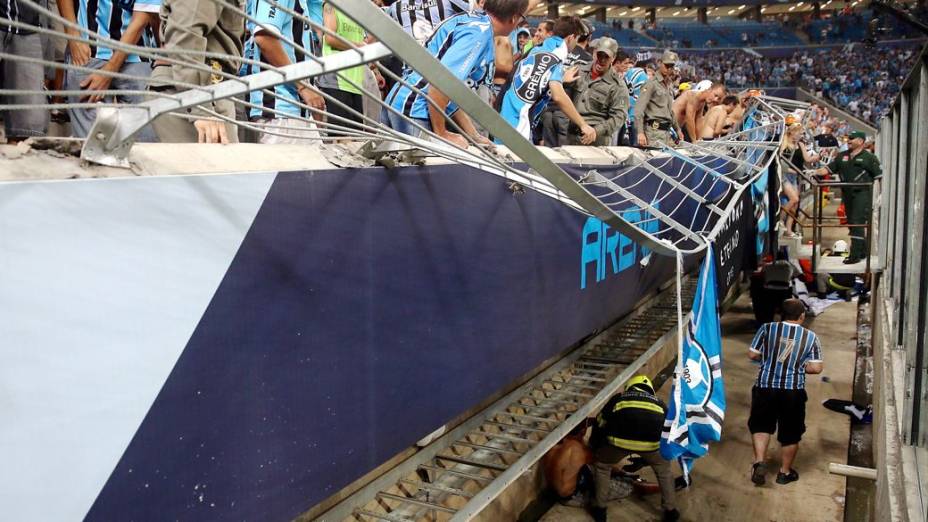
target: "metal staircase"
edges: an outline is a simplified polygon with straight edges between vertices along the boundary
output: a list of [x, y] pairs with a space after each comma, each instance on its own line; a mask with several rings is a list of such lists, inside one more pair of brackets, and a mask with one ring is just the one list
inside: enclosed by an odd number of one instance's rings
[[[656, 296], [625, 318], [492, 405], [421, 449], [415, 454], [317, 518], [326, 521], [357, 521], [422, 522], [471, 520], [586, 417], [591, 416], [633, 375], [676, 335], [676, 290], [671, 288]], [[694, 280], [684, 280], [682, 291], [684, 306], [689, 307], [696, 286]]]

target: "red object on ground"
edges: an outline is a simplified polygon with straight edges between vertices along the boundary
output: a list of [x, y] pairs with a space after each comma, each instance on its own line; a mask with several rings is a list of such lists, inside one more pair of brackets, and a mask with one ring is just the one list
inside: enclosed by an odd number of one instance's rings
[[642, 495], [655, 494], [660, 492], [660, 486], [655, 482], [650, 482], [639, 480], [632, 483], [635, 494]]
[[799, 263], [801, 268], [803, 272], [803, 279], [806, 284], [812, 284], [815, 280], [814, 274], [812, 272], [812, 266], [811, 259], [799, 259]]

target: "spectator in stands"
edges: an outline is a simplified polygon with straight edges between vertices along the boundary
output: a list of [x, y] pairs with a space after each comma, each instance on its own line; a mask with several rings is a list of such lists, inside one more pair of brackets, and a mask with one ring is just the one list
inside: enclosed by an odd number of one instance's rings
[[784, 235], [795, 238], [801, 236], [793, 231], [800, 200], [799, 173], [805, 171], [807, 165], [811, 165], [817, 160], [817, 156], [811, 152], [803, 134], [802, 123], [794, 122], [788, 125], [785, 137], [781, 144], [779, 156], [782, 190], [787, 199], [782, 208], [785, 215], [785, 230]]
[[[363, 93], [361, 89], [365, 73], [365, 64], [341, 71], [337, 74], [326, 74], [319, 77], [317, 86], [336, 103], [327, 104], [328, 120], [329, 125], [334, 125], [355, 129], [359, 128], [351, 123], [359, 124], [363, 122]], [[367, 38], [365, 29], [352, 19], [336, 9], [330, 3], [326, 3], [323, 10], [325, 28], [329, 31], [322, 39], [322, 53], [323, 57], [364, 44]], [[346, 131], [333, 129], [328, 132], [329, 136], [341, 137], [346, 135]], [[383, 85], [383, 79], [375, 68], [378, 85]]]
[[527, 55], [528, 51], [535, 46], [539, 46], [549, 37], [553, 34], [554, 20], [547, 19], [539, 23], [534, 32], [532, 38], [521, 51], [523, 55]]
[[586, 146], [596, 139], [596, 132], [579, 113], [563, 87], [563, 83], [570, 83], [576, 79], [578, 68], [575, 66], [565, 72], [563, 62], [567, 57], [569, 51], [576, 43], [577, 36], [584, 30], [578, 17], [564, 16], [555, 21], [553, 34], [540, 45], [533, 47], [526, 57], [520, 61], [518, 74], [512, 75], [510, 81], [498, 107], [503, 118], [515, 128], [527, 139], [531, 139], [532, 127], [539, 123], [541, 114], [550, 100], [554, 102], [580, 131], [580, 142]]
[[698, 87], [683, 93], [673, 102], [673, 113], [678, 126], [683, 132], [682, 138], [691, 143], [696, 141], [704, 124], [705, 112], [707, 108], [718, 104], [725, 95], [725, 87], [720, 83], [709, 82], [707, 86], [702, 81]]
[[[542, 140], [545, 146], [552, 147], [559, 147], [568, 143], [567, 133], [570, 121], [564, 112], [556, 105], [549, 105], [542, 115], [541, 123], [542, 129]], [[580, 75], [587, 74], [592, 66], [593, 57], [588, 51], [589, 42], [594, 30], [593, 24], [581, 18], [581, 23], [583, 27], [583, 32], [578, 38], [577, 43], [568, 54], [564, 64], [564, 68], [577, 67]], [[573, 99], [575, 91], [575, 82], [562, 84], [568, 96]]]
[[450, 17], [470, 10], [469, 0], [396, 0], [386, 9], [386, 13], [398, 23], [406, 33], [412, 36], [419, 42], [424, 44], [441, 22]]
[[738, 104], [737, 96], [729, 95], [723, 99], [721, 103], [710, 108], [709, 109], [702, 120], [700, 135], [700, 139], [705, 140], [712, 140], [731, 131], [731, 124], [728, 118]]
[[[493, 37], [510, 34], [520, 22], [528, 5], [528, 0], [484, 0], [484, 9], [456, 16], [441, 24], [426, 44], [427, 50], [440, 61], [459, 79], [476, 86], [489, 81], [490, 70], [493, 66], [494, 42]], [[421, 131], [406, 119], [411, 119], [424, 128], [460, 147], [467, 147], [467, 141], [461, 134], [447, 130], [445, 117], [449, 117], [467, 134], [478, 143], [490, 143], [486, 138], [478, 134], [470, 118], [453, 104], [445, 94], [432, 87], [415, 71], [409, 71], [404, 78], [405, 84], [396, 83], [385, 101], [393, 110], [385, 108], [382, 115], [382, 121], [393, 129], [407, 134], [418, 135]], [[421, 94], [412, 91], [408, 85], [422, 85]], [[423, 96], [428, 96], [434, 105], [427, 102]]]
[[821, 132], [813, 138], [817, 147], [824, 148], [838, 147], [839, 143], [833, 133], [831, 125], [826, 123], [821, 128]]
[[625, 141], [622, 145], [633, 146], [637, 146], [637, 140], [638, 130], [636, 126], [635, 107], [643, 86], [648, 80], [655, 70], [654, 64], [646, 55], [639, 58], [635, 65], [627, 70], [625, 74], [625, 79], [629, 92], [629, 110], [628, 119], [626, 123]]
[[[628, 90], [623, 78], [616, 74], [612, 66], [619, 49], [617, 42], [610, 37], [601, 37], [594, 48], [594, 63], [589, 73], [579, 76], [574, 97], [574, 102], [580, 115], [595, 129], [595, 140], [592, 144], [598, 146], [611, 145], [612, 135], [624, 126], [627, 116], [629, 100]], [[584, 144], [585, 134], [582, 129], [574, 124], [569, 128], [568, 137], [572, 145]]]
[[[12, 143], [30, 137], [45, 136], [48, 126], [48, 112], [41, 108], [2, 111], [2, 105], [18, 105], [22, 104], [37, 105], [45, 104], [45, 98], [41, 93], [44, 75], [42, 64], [16, 60], [0, 58], [0, 89], [8, 89], [18, 91], [33, 91], [32, 93], [1, 96], [0, 113], [3, 117], [6, 140]], [[39, 60], [43, 58], [42, 44], [40, 35], [30, 30], [0, 24], [0, 52], [29, 59]], [[15, 0], [7, 2], [0, 2], [0, 18], [11, 20], [37, 27], [41, 24], [39, 12]]]
[[636, 110], [640, 109], [639, 124], [644, 123], [637, 131], [638, 145], [642, 147], [659, 147], [661, 142], [669, 146], [671, 142], [670, 130], [675, 129], [678, 137], [682, 135], [674, 117], [672, 108], [673, 100], [673, 71], [676, 63], [679, 59], [678, 55], [671, 51], [665, 51], [662, 56], [656, 72], [643, 87], [636, 105]]
[[[294, 0], [276, 0], [274, 5], [267, 0], [248, 2], [248, 14], [253, 19], [246, 22], [250, 36], [245, 46], [245, 57], [276, 68], [305, 60], [311, 44], [310, 31], [305, 31], [303, 20], [295, 19], [291, 11], [303, 15], [301, 3]], [[257, 127], [267, 130], [259, 136], [259, 142], [267, 144], [292, 143], [305, 143], [306, 138], [318, 138], [319, 134], [315, 124], [307, 119], [311, 116], [300, 104], [322, 111], [326, 106], [324, 98], [307, 82], [296, 82], [287, 84], [282, 83], [272, 88], [276, 96], [268, 96], [258, 89], [249, 93], [250, 103], [257, 105], [249, 110], [249, 118]], [[257, 74], [263, 68], [255, 64], [246, 64], [241, 71], [243, 75]], [[302, 48], [297, 49], [288, 40], [293, 41]]]
[[782, 306], [782, 322], [765, 323], [757, 332], [748, 353], [750, 360], [759, 362], [760, 369], [751, 394], [751, 406], [748, 426], [753, 438], [754, 460], [752, 467], [751, 480], [756, 485], [765, 485], [767, 472], [766, 453], [771, 436], [775, 432], [782, 447], [780, 469], [776, 479], [777, 484], [786, 484], [799, 480], [799, 475], [792, 467], [805, 427], [805, 404], [807, 400], [805, 389], [805, 374], [819, 374], [824, 370], [821, 345], [815, 333], [802, 327], [805, 317], [805, 305], [797, 299], [787, 299]]
[[[80, 41], [70, 40], [68, 44], [67, 61], [73, 65], [102, 71], [99, 73], [90, 73], [73, 69], [67, 70], [64, 89], [72, 91], [85, 90], [86, 95], [72, 95], [67, 98], [70, 103], [93, 102], [112, 100], [122, 103], [138, 103], [142, 101], [142, 96], [135, 94], [104, 95], [96, 91], [112, 90], [121, 91], [144, 91], [151, 69], [150, 63], [135, 55], [103, 45], [92, 46]], [[121, 2], [110, 0], [80, 0], [77, 4], [78, 10], [75, 14], [75, 3], [71, 0], [57, 0], [61, 17], [82, 27], [80, 33], [71, 27], [64, 29], [69, 36], [87, 36], [92, 32], [104, 37], [115, 39], [124, 44], [135, 45], [144, 45], [142, 38], [143, 31], [152, 24], [160, 6], [160, 0], [138, 0], [127, 7]], [[87, 136], [96, 118], [96, 110], [80, 107], [69, 108], [72, 131], [77, 137], [83, 138]], [[137, 136], [137, 141], [156, 141], [152, 129], [146, 126]], [[111, 73], [123, 74], [132, 78], [114, 78]]]
[[490, 92], [489, 103], [494, 106], [498, 105], [498, 99], [506, 85], [511, 75], [516, 58], [513, 51], [513, 40], [512, 36], [516, 36], [520, 31], [527, 35], [527, 30], [517, 29], [513, 35], [507, 36], [494, 36], [495, 56], [494, 76], [490, 88]]
[[[150, 90], [172, 94], [185, 89], [180, 84], [203, 86], [221, 82], [223, 78], [220, 72], [233, 76], [238, 71], [244, 33], [244, 19], [241, 13], [244, 6], [239, 2], [227, 3], [190, 0], [163, 0], [160, 24], [162, 46], [168, 51], [192, 51], [217, 53], [221, 58], [206, 58], [206, 65], [216, 72], [211, 73], [179, 63], [156, 61], [149, 85]], [[163, 115], [152, 123], [161, 142], [229, 143], [238, 141], [234, 124], [217, 120], [208, 113], [196, 109], [192, 112], [199, 119], [191, 120], [173, 115]], [[207, 108], [221, 115], [234, 120], [235, 110], [232, 100], [226, 99], [210, 103]]]
[[[626, 52], [620, 49], [617, 54], [614, 60], [613, 65], [616, 75], [626, 83], [626, 88], [628, 88], [628, 83], [625, 78], [627, 72], [635, 63], [633, 58], [629, 56]], [[613, 136], [611, 145], [616, 146], [621, 144], [626, 146], [629, 142], [628, 127], [628, 120], [626, 117], [626, 122]], [[631, 94], [629, 91], [629, 110], [631, 105]]]

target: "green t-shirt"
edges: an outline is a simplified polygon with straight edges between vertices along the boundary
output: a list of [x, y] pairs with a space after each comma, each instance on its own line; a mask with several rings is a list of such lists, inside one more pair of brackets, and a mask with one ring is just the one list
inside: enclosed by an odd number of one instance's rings
[[[363, 85], [365, 64], [341, 71], [339, 76], [334, 74], [326, 75], [319, 82], [319, 87], [336, 88], [340, 90], [357, 94], [363, 93], [359, 87]], [[363, 44], [366, 33], [364, 29], [354, 21], [336, 9], [334, 11], [336, 19], [336, 34], [348, 41], [359, 46]], [[323, 57], [340, 52], [329, 45], [323, 37], [322, 55]], [[356, 85], [351, 84], [349, 80]]]

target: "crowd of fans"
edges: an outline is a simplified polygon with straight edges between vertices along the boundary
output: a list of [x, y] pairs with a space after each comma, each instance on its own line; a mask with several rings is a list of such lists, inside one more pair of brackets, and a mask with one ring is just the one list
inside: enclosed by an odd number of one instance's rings
[[[466, 0], [441, 0], [441, 8], [414, 0], [397, 0], [383, 10], [468, 84], [489, 87], [485, 96], [518, 131], [538, 144], [644, 144], [641, 116], [636, 129], [635, 103], [650, 78], [676, 94], [692, 87], [686, 102], [675, 102], [672, 118], [655, 117], [672, 140], [716, 138], [717, 130], [704, 131], [702, 117], [714, 106], [730, 107], [725, 115], [715, 112], [726, 130], [733, 127], [743, 101], [723, 103], [725, 88], [802, 85], [868, 122], [875, 122], [888, 108], [917, 53], [911, 48], [848, 46], [817, 51], [800, 51], [790, 58], [772, 59], [745, 53], [695, 53], [683, 60], [653, 52], [630, 56], [610, 37], [595, 38], [592, 25], [570, 16], [529, 27], [523, 16], [529, 0], [485, 0], [484, 10], [473, 11]], [[8, 111], [4, 117], [8, 139], [45, 135], [49, 121], [41, 103], [69, 101], [72, 107], [55, 115], [69, 121], [72, 134], [86, 138], [97, 112], [90, 102], [137, 103], [145, 97], [139, 92], [175, 93], [192, 84], [205, 85], [306, 59], [307, 52], [321, 57], [373, 40], [358, 24], [320, 0], [248, 1], [243, 17], [233, 6], [207, 20], [172, 21], [171, 14], [182, 14], [192, 0], [163, 0], [171, 8], [156, 15], [162, 0], [137, 0], [130, 9], [112, 0], [58, 1], [65, 34], [86, 38], [91, 31], [124, 44], [227, 53], [225, 57], [206, 58], [199, 71], [143, 53], [136, 55], [88, 42], [48, 39], [21, 27], [0, 24], [0, 29], [14, 45], [5, 49], [32, 61], [9, 61], [3, 87], [23, 90], [24, 94], [9, 96], [15, 103], [35, 105], [33, 110]], [[463, 146], [463, 133], [482, 143], [494, 138], [477, 132], [468, 116], [436, 90], [429, 93], [430, 100], [446, 110], [440, 119], [423, 95], [395, 80], [405, 72], [396, 60], [320, 76], [311, 81], [280, 84], [272, 93], [255, 91], [235, 105], [228, 100], [192, 112], [198, 118], [161, 118], [137, 136], [141, 141], [166, 140], [182, 135], [206, 141], [233, 141], [237, 138], [274, 143], [357, 135], [365, 121], [375, 120], [409, 135], [424, 129]], [[15, 9], [0, 10], [0, 18], [41, 26], [44, 15], [22, 0], [11, 0]], [[54, 55], [72, 66], [66, 73], [38, 62]], [[420, 89], [426, 84], [415, 71], [406, 70], [404, 80]], [[470, 46], [449, 52], [446, 44], [464, 34]], [[557, 57], [556, 66], [539, 65], [538, 51]], [[699, 125], [695, 125], [692, 108], [684, 108], [698, 94]], [[68, 95], [43, 98], [38, 93], [44, 87]], [[169, 139], [156, 127], [172, 120]], [[469, 34], [467, 27], [488, 27], [479, 34]], [[366, 103], [381, 98], [390, 109]], [[190, 32], [200, 32], [201, 40], [189, 39]], [[330, 31], [312, 30], [306, 21]], [[456, 14], [464, 15], [444, 24], [440, 23]], [[229, 120], [248, 123], [236, 128]]]
[[734, 88], [757, 87], [802, 87], [873, 126], [889, 108], [906, 76], [913, 66], [918, 54], [915, 46], [871, 47], [855, 44], [811, 50], [804, 49], [787, 58], [771, 58], [740, 52], [718, 52], [694, 54], [686, 57], [687, 66], [692, 67], [694, 76], [719, 78], [728, 86]]

